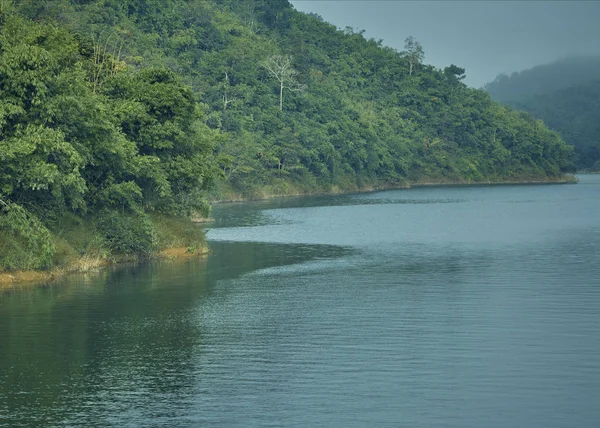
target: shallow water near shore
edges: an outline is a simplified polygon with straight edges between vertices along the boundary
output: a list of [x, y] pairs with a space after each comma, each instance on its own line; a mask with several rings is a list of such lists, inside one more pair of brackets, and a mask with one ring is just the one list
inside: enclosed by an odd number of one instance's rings
[[44, 288], [16, 289], [0, 294], [0, 426], [19, 427], [50, 426], [252, 426], [597, 427], [600, 416], [600, 236], [600, 175], [582, 175], [578, 185], [420, 188], [361, 194], [278, 199], [260, 202], [216, 205], [208, 234], [212, 253], [207, 258], [112, 268], [91, 274], [72, 276]]

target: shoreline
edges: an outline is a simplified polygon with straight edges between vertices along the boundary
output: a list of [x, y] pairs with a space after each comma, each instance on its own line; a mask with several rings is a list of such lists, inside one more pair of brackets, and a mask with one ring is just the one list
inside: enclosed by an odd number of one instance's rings
[[[454, 180], [428, 180], [390, 184], [379, 186], [367, 186], [345, 189], [341, 189], [335, 186], [329, 190], [304, 192], [299, 190], [286, 193], [270, 193], [263, 188], [259, 195], [249, 197], [234, 193], [229, 197], [210, 201], [211, 204], [244, 203], [242, 202], [261, 201], [278, 198], [309, 196], [328, 196], [357, 193], [368, 193], [388, 190], [417, 188], [426, 187], [460, 187], [483, 186], [538, 185], [569, 184], [577, 184], [580, 180], [573, 175], [567, 174], [560, 177], [537, 179], [492, 180], [471, 182]], [[202, 218], [197, 220], [191, 220], [196, 223], [201, 223], [210, 222], [211, 219]]]
[[[561, 177], [538, 179], [492, 180], [476, 182], [471, 182], [451, 180], [437, 180], [408, 182], [378, 186], [366, 186], [349, 189], [342, 189], [335, 187], [327, 191], [303, 192], [299, 191], [282, 194], [264, 192], [257, 197], [244, 197], [238, 194], [230, 198], [211, 201], [211, 204], [217, 204], [240, 203], [290, 197], [339, 195], [344, 194], [377, 192], [387, 190], [429, 187], [459, 187], [482, 186], [527, 185], [576, 184], [579, 180], [574, 175], [566, 175]], [[26, 271], [0, 272], [0, 292], [12, 289], [17, 286], [39, 286], [47, 284], [69, 275], [97, 271], [106, 267], [134, 261], [130, 257], [124, 256], [116, 260], [103, 259], [84, 255], [66, 266], [45, 271]], [[187, 247], [174, 247], [161, 250], [151, 257], [151, 260], [172, 260], [203, 256], [208, 254], [208, 246], [203, 247], [191, 252]], [[213, 218], [196, 218], [191, 221], [196, 224], [203, 223], [210, 223]]]
[[[86, 256], [82, 256], [73, 262], [63, 267], [46, 270], [34, 270], [22, 271], [0, 272], [0, 292], [7, 291], [19, 287], [33, 287], [46, 285], [69, 275], [96, 272], [107, 267], [112, 266], [139, 261], [126, 256], [116, 260], [112, 260], [97, 258]], [[187, 259], [195, 257], [201, 257], [208, 254], [208, 247], [204, 246], [191, 252], [187, 247], [174, 247], [161, 250], [151, 257], [150, 260], [168, 260], [173, 261], [177, 259]]]

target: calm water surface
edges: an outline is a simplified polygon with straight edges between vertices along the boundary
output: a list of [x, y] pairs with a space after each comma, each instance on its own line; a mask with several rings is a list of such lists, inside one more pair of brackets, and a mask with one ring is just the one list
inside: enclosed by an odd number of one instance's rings
[[108, 270], [84, 276], [74, 276], [44, 288], [15, 290], [0, 294], [0, 426], [17, 427], [113, 426], [118, 427], [278, 426], [537, 427], [600, 427], [600, 176], [589, 176], [576, 185], [427, 188], [330, 197], [302, 198], [215, 207], [215, 223], [208, 232], [213, 253], [205, 260], [157, 263]]

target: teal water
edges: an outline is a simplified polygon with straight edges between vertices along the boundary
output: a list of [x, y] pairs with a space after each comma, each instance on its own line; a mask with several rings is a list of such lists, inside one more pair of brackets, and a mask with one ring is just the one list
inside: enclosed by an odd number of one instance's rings
[[214, 207], [215, 222], [208, 232], [213, 254], [204, 260], [122, 267], [84, 276], [74, 276], [44, 288], [17, 290], [0, 294], [0, 426], [19, 427], [113, 426], [118, 427], [276, 426], [539, 427], [598, 427], [600, 416], [600, 176], [584, 175], [578, 185], [425, 188], [339, 196], [298, 198]]

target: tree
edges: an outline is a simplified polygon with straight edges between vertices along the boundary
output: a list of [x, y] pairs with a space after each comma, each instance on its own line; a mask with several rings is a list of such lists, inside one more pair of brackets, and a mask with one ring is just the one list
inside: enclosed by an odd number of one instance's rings
[[104, 78], [108, 76], [114, 76], [117, 72], [125, 69], [126, 65], [120, 58], [124, 42], [115, 31], [103, 40], [103, 32], [97, 36], [92, 34], [93, 50], [93, 60], [94, 60], [91, 79], [92, 83], [92, 92], [96, 93], [100, 87]]
[[230, 98], [228, 95], [228, 88], [231, 86], [228, 72], [225, 72], [224, 78], [222, 86], [222, 91], [223, 111], [225, 111], [226, 110], [228, 105], [238, 100], [238, 98]]
[[409, 75], [412, 75], [413, 69], [414, 67], [422, 62], [424, 58], [424, 52], [422, 46], [414, 37], [410, 36], [405, 39], [405, 49], [404, 54], [408, 60], [409, 64]]
[[454, 83], [455, 83], [462, 80], [466, 77], [465, 73], [465, 69], [457, 66], [453, 64], [449, 66], [444, 68], [444, 74], [448, 80]]
[[283, 108], [283, 94], [285, 89], [295, 92], [303, 91], [306, 89], [306, 85], [298, 83], [296, 79], [297, 71], [292, 66], [292, 57], [288, 55], [284, 56], [278, 55], [271, 55], [262, 64], [263, 67], [267, 69], [271, 76], [275, 78], [280, 83], [280, 94], [279, 98], [280, 100], [279, 105], [281, 111]]

